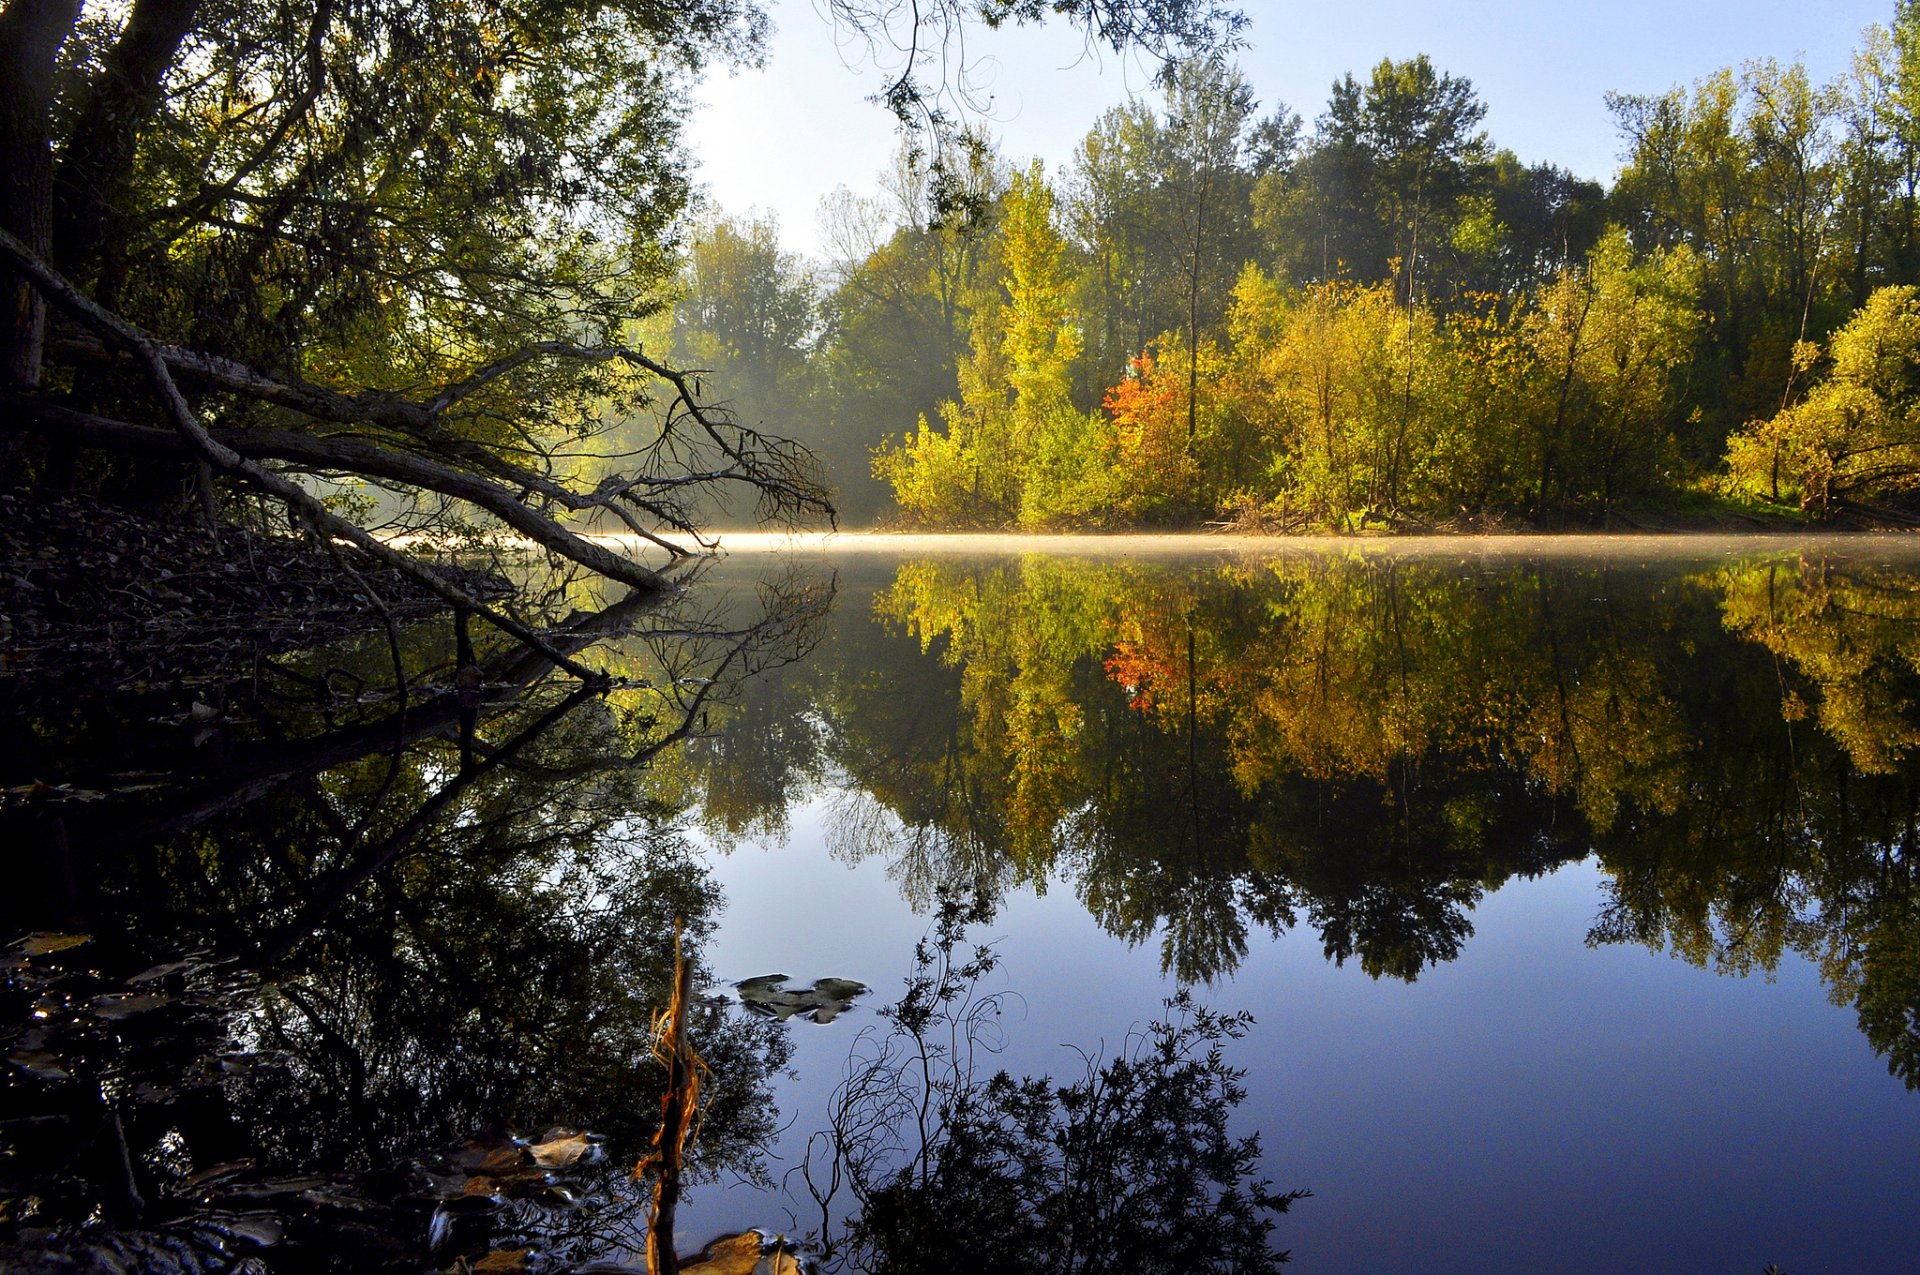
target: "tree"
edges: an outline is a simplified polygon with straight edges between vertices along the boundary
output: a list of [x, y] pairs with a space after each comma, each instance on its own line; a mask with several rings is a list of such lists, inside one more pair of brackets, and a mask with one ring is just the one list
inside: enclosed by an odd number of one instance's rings
[[1699, 327], [1700, 262], [1687, 247], [1655, 252], [1636, 262], [1624, 234], [1615, 229], [1603, 237], [1584, 269], [1564, 271], [1519, 321], [1531, 358], [1531, 401], [1523, 411], [1530, 428], [1528, 463], [1535, 480], [1530, 509], [1540, 518], [1557, 506], [1592, 503], [1607, 513], [1621, 497], [1653, 484], [1670, 439], [1676, 406], [1672, 375], [1693, 353]]
[[959, 397], [940, 406], [943, 433], [935, 432], [923, 416], [916, 432], [876, 454], [875, 473], [891, 482], [900, 507], [922, 518], [993, 525], [1036, 525], [1097, 510], [1102, 452], [1098, 418], [1091, 421], [1074, 410], [1070, 396], [1070, 369], [1080, 349], [1080, 330], [1070, 307], [1071, 282], [1065, 268], [1065, 244], [1054, 221], [1055, 196], [1037, 160], [1026, 171], [1015, 173], [1000, 203], [994, 249], [999, 279], [980, 293], [971, 308], [971, 356], [958, 368]]
[[1492, 295], [1507, 303], [1550, 281], [1560, 271], [1583, 262], [1596, 243], [1606, 221], [1604, 188], [1551, 164], [1523, 165], [1512, 152], [1502, 149], [1491, 158], [1489, 191], [1466, 195], [1460, 206], [1461, 215], [1449, 234], [1447, 246], [1456, 263], [1458, 289], [1467, 296]]
[[710, 370], [725, 397], [738, 397], [742, 413], [756, 418], [787, 416], [807, 392], [809, 357], [817, 326], [817, 287], [805, 262], [779, 249], [778, 226], [770, 220], [743, 221], [721, 217], [702, 229], [692, 241], [684, 274], [686, 294], [673, 308], [672, 342], [676, 359]]
[[1217, 59], [1185, 61], [1176, 67], [1168, 90], [1168, 161], [1162, 184], [1181, 274], [1188, 373], [1186, 426], [1190, 446], [1197, 431], [1199, 348], [1203, 292], [1210, 293], [1212, 316], [1220, 315], [1235, 274], [1234, 262], [1245, 250], [1235, 251], [1247, 228], [1250, 176], [1240, 164], [1245, 134], [1256, 106], [1250, 89], [1237, 71]]
[[1138, 101], [1108, 112], [1077, 148], [1069, 220], [1087, 260], [1087, 280], [1082, 289], [1090, 331], [1090, 377], [1104, 388], [1150, 342], [1169, 332], [1182, 333], [1190, 367], [1200, 338], [1222, 320], [1238, 265], [1251, 251], [1251, 162], [1257, 136], [1283, 150], [1284, 113], [1256, 127], [1252, 92], [1239, 70], [1217, 55], [1184, 59], [1168, 69], [1162, 112]]
[[947, 164], [950, 182], [962, 176], [966, 192], [956, 208], [938, 208], [927, 163], [904, 146], [884, 179], [881, 198], [862, 199], [844, 191], [835, 196], [829, 209], [832, 290], [825, 303], [823, 343], [830, 436], [823, 449], [830, 466], [837, 467], [840, 493], [851, 517], [878, 513], [885, 487], [870, 475], [872, 452], [904, 422], [934, 413], [957, 394], [957, 368], [968, 347], [973, 305], [987, 285], [994, 209], [1008, 178], [1003, 163], [981, 137]]
[[1374, 193], [1379, 213], [1389, 230], [1389, 257], [1398, 264], [1396, 291], [1402, 302], [1410, 302], [1420, 294], [1419, 267], [1422, 253], [1437, 257], [1449, 238], [1447, 225], [1485, 158], [1486, 136], [1475, 131], [1486, 112], [1469, 81], [1436, 72], [1425, 55], [1406, 62], [1384, 61], [1375, 68], [1364, 96], [1364, 111], [1357, 120], [1340, 119], [1340, 127], [1359, 127], [1360, 139], [1371, 157]]
[[[1825, 352], [1831, 369], [1802, 402], [1765, 421], [1755, 421], [1730, 440], [1727, 461], [1732, 482], [1740, 489], [1771, 500], [1797, 499], [1801, 508], [1826, 515], [1852, 501], [1882, 499], [1920, 487], [1920, 290], [1907, 286], [1882, 288], [1830, 341]], [[1803, 346], [1795, 355], [1803, 367], [1812, 365], [1814, 348]]]
[[[818, 286], [811, 270], [800, 259], [779, 249], [778, 226], [768, 219], [747, 221], [720, 217], [701, 227], [693, 237], [681, 276], [684, 295], [673, 305], [670, 328], [671, 356], [676, 365], [700, 370], [705, 392], [739, 419], [755, 423], [803, 421], [811, 413], [820, 378], [814, 357], [820, 328]], [[723, 491], [706, 500], [709, 515], [739, 518]], [[643, 416], [627, 421], [627, 430], [640, 429], [634, 444], [644, 446], [654, 422]]]
[[[534, 7], [286, 6], [267, 0], [220, 6], [141, 0], [120, 14], [12, 0], [0, 25], [0, 63], [27, 85], [46, 80], [65, 109], [52, 116], [8, 111], [18, 156], [58, 153], [51, 180], [1, 228], [0, 256], [60, 313], [52, 332], [32, 307], [13, 306], [0, 353], [11, 374], [13, 424], [47, 440], [13, 458], [28, 474], [68, 472], [77, 446], [186, 461], [212, 522], [216, 471], [277, 499], [292, 517], [403, 568], [451, 602], [536, 642], [531, 629], [413, 562], [322, 504], [307, 477], [343, 473], [466, 502], [561, 555], [637, 588], [659, 590], [660, 572], [588, 542], [561, 523], [567, 514], [604, 513], [665, 548], [660, 530], [692, 531], [689, 474], [753, 486], [770, 514], [794, 516], [828, 509], [803, 452], [707, 408], [687, 377], [625, 342], [625, 325], [665, 300], [674, 220], [687, 195], [675, 125], [684, 80], [710, 58], [752, 56], [759, 19], [730, 0], [668, 12], [640, 3], [548, 3]], [[608, 403], [654, 394], [669, 406], [636, 472], [582, 491], [563, 480], [569, 453], [591, 451]], [[151, 488], [151, 469], [118, 485]], [[42, 350], [60, 369], [42, 376]]]
[[[570, 560], [642, 590], [662, 589], [662, 573], [581, 538], [565, 520], [608, 516], [676, 561], [687, 552], [663, 533], [697, 534], [697, 494], [716, 485], [744, 485], [767, 518], [831, 513], [806, 451], [748, 427], [704, 402], [699, 381], [632, 344], [633, 326], [670, 300], [678, 222], [689, 192], [677, 133], [689, 78], [713, 60], [756, 57], [765, 17], [747, 0], [545, 0], [429, 7], [392, 0], [293, 6], [281, 0], [143, 0], [93, 13], [68, 0], [8, 0], [0, 15], [0, 285], [9, 299], [0, 327], [10, 462], [17, 476], [76, 476], [81, 447], [113, 457], [163, 458], [193, 479], [210, 526], [220, 514], [216, 474], [267, 496], [289, 517], [402, 569], [446, 599], [537, 645], [535, 631], [401, 554], [318, 499], [314, 480], [343, 474], [464, 504]], [[1137, 41], [1166, 53], [1231, 37], [1239, 18], [1194, 1], [1074, 0], [1056, 12], [1115, 49]], [[886, 101], [909, 116], [921, 101], [921, 55], [964, 22], [1037, 21], [1040, 8], [970, 0], [910, 11], [836, 0], [832, 10], [870, 33], [905, 19], [913, 50]], [[607, 422], [648, 403], [657, 422], [628, 471], [585, 489], [566, 480], [591, 457]], [[152, 496], [155, 471], [105, 463], [90, 471], [101, 487]]]
[[[1424, 55], [1406, 61], [1382, 60], [1364, 85], [1349, 74], [1335, 83], [1327, 109], [1303, 158], [1292, 170], [1267, 176], [1260, 199], [1262, 223], [1291, 277], [1303, 281], [1350, 277], [1365, 284], [1392, 277], [1398, 298], [1408, 302], [1429, 290], [1419, 282], [1422, 260], [1447, 261], [1456, 223], [1474, 210], [1461, 202], [1484, 188], [1489, 145], [1478, 127], [1486, 111], [1469, 81], [1438, 72]], [[1430, 277], [1449, 284], [1448, 274], [1435, 271]]]

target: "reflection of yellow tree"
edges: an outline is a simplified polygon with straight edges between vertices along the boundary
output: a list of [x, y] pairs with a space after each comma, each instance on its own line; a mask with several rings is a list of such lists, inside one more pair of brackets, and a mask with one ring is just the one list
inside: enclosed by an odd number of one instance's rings
[[[1538, 610], [1539, 583], [1521, 575], [1463, 608], [1452, 570], [1354, 558], [1316, 558], [1208, 575], [1031, 558], [1010, 569], [919, 563], [902, 568], [878, 609], [960, 673], [960, 697], [973, 749], [965, 766], [1006, 811], [1005, 850], [1033, 880], [1068, 856], [1084, 899], [1110, 927], [1137, 940], [1168, 923], [1170, 951], [1236, 959], [1236, 900], [1259, 896], [1268, 922], [1286, 924], [1285, 879], [1339, 848], [1331, 840], [1289, 836], [1306, 800], [1339, 805], [1359, 836], [1384, 849], [1438, 841], [1408, 879], [1362, 906], [1355, 895], [1324, 910], [1350, 933], [1338, 949], [1364, 952], [1384, 919], [1455, 935], [1438, 943], [1407, 932], [1367, 958], [1370, 969], [1411, 975], [1465, 932], [1460, 893], [1438, 886], [1462, 867], [1449, 856], [1500, 853], [1491, 829], [1514, 802], [1537, 799], [1518, 784], [1500, 801], [1478, 794], [1470, 777], [1525, 755], [1562, 641], [1530, 649], [1512, 610]], [[1651, 733], [1609, 730], [1604, 703], [1560, 716], [1588, 729], [1610, 784], [1623, 785], [1643, 768], [1637, 753], [1607, 751]], [[1475, 861], [1465, 879], [1499, 881], [1515, 868]], [[1574, 790], [1580, 776], [1569, 766], [1553, 788]], [[1205, 918], [1192, 912], [1201, 897], [1211, 897]]]
[[927, 652], [938, 640], [944, 662], [961, 670], [961, 702], [979, 758], [988, 762], [979, 779], [1005, 803], [1008, 847], [1030, 880], [1042, 880], [1058, 852], [1061, 820], [1071, 807], [1085, 717], [1071, 687], [1075, 665], [1105, 647], [1110, 624], [1099, 572], [1089, 575], [1057, 560], [1033, 556], [1011, 569], [970, 570], [943, 563], [922, 562], [902, 567], [892, 588], [875, 602], [881, 619], [903, 625]]
[[[874, 604], [880, 625], [849, 617], [812, 689], [747, 716], [772, 749], [823, 750], [866, 796], [849, 840], [894, 856], [894, 871], [921, 902], [943, 887], [982, 892], [1064, 878], [1102, 925], [1131, 942], [1160, 941], [1167, 969], [1192, 980], [1225, 972], [1246, 954], [1248, 931], [1309, 922], [1330, 954], [1378, 976], [1411, 977], [1455, 955], [1472, 931], [1470, 910], [1487, 889], [1594, 852], [1610, 883], [1595, 941], [1638, 942], [1728, 973], [1770, 969], [1791, 950], [1808, 956], [1902, 1076], [1920, 1078], [1919, 982], [1908, 973], [1920, 886], [1911, 866], [1920, 795], [1912, 781], [1920, 600], [1899, 574], [1792, 560], [1679, 577], [1540, 565], [1508, 569], [1359, 552], [1212, 568], [1050, 558], [905, 564]], [[780, 728], [781, 716], [812, 719], [818, 728]]]
[[[1920, 587], [1905, 573], [1805, 559], [1745, 566], [1721, 572], [1717, 580], [1725, 595], [1725, 623], [1730, 630], [1761, 644], [1805, 678], [1817, 700], [1816, 714], [1821, 727], [1845, 748], [1857, 770], [1879, 774], [1895, 773], [1920, 741], [1920, 724], [1915, 715], [1916, 670], [1920, 670]], [[1808, 710], [1797, 690], [1784, 687], [1783, 713], [1792, 718]]]

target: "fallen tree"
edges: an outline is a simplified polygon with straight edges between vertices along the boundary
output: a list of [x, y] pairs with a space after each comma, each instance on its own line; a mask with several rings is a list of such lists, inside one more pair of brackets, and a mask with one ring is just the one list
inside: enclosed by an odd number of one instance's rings
[[[634, 338], [638, 324], [672, 300], [675, 228], [689, 193], [676, 131], [687, 85], [708, 61], [752, 59], [765, 21], [739, 0], [577, 0], [433, 7], [386, 0], [135, 0], [121, 7], [67, 0], [5, 0], [0, 19], [0, 477], [25, 494], [55, 486], [96, 491], [151, 508], [186, 496], [212, 537], [251, 491], [291, 530], [345, 545], [460, 611], [484, 619], [581, 679], [596, 677], [529, 620], [410, 555], [328, 496], [346, 478], [512, 532], [553, 556], [651, 595], [669, 588], [678, 563], [712, 547], [700, 527], [706, 491], [746, 486], [768, 520], [831, 520], [832, 509], [804, 448], [746, 426], [706, 399], [698, 375], [653, 358]], [[646, 563], [589, 538], [595, 524], [621, 529], [652, 551]], [[613, 423], [644, 440], [624, 456], [594, 450]]]
[[[322, 536], [344, 540], [465, 612], [480, 616], [583, 680], [601, 680], [524, 622], [488, 604], [451, 578], [406, 554], [328, 508], [322, 499], [280, 470], [267, 468], [255, 456], [294, 461], [307, 471], [395, 478], [469, 500], [545, 548], [637, 589], [659, 592], [668, 586], [663, 574], [576, 535], [527, 501], [534, 495], [565, 491], [531, 471], [518, 495], [500, 479], [353, 437], [310, 438], [287, 431], [266, 431], [267, 439], [217, 438], [207, 430], [173, 378], [167, 347], [84, 296], [11, 235], [0, 230], [0, 256], [55, 307], [129, 353], [147, 374], [173, 432], [87, 416], [35, 398], [9, 396], [18, 420], [69, 427], [69, 437], [101, 446], [130, 448], [148, 456], [167, 454], [170, 446], [202, 468], [231, 475], [277, 499]], [[726, 459], [716, 476], [755, 484], [783, 509], [832, 511], [823, 493], [805, 482], [803, 452], [789, 444], [768, 447], [755, 434], [717, 417], [693, 398], [682, 374], [654, 365], [637, 352], [563, 351], [561, 357], [625, 357], [665, 376], [676, 385], [678, 420], [696, 422]], [[646, 509], [649, 477], [639, 473], [604, 485], [591, 496], [572, 497], [571, 508], [616, 507], [621, 496]], [[652, 509], [678, 529], [695, 530], [686, 517], [653, 503]], [[630, 523], [676, 558], [691, 552]], [[264, 375], [231, 378], [236, 383], [278, 384]], [[670, 438], [677, 412], [670, 411], [662, 439]], [[350, 396], [314, 394], [314, 398], [350, 403]], [[667, 484], [686, 480], [685, 472], [668, 475]]]

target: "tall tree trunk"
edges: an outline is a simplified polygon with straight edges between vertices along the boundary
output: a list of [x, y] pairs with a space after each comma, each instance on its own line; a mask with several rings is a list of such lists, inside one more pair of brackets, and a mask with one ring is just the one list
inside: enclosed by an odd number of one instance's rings
[[[78, 20], [81, 0], [10, 0], [0, 12], [0, 226], [44, 257], [50, 249], [52, 226], [51, 200], [53, 163], [51, 134], [55, 54]], [[39, 384], [47, 303], [24, 275], [0, 266], [0, 386], [30, 390]]]

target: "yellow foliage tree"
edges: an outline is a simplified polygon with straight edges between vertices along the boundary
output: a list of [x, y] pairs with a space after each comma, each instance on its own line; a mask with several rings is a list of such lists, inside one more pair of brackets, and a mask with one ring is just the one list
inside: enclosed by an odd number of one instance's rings
[[[1825, 516], [1851, 500], [1878, 500], [1920, 487], [1920, 289], [1904, 286], [1877, 289], [1852, 319], [1829, 339], [1826, 354], [1831, 369], [1803, 401], [1764, 421], [1754, 421], [1730, 440], [1727, 457], [1729, 481], [1736, 490], [1774, 501], [1796, 500], [1801, 508]], [[1802, 346], [1796, 358], [1803, 367], [1813, 363], [1813, 351]]]

